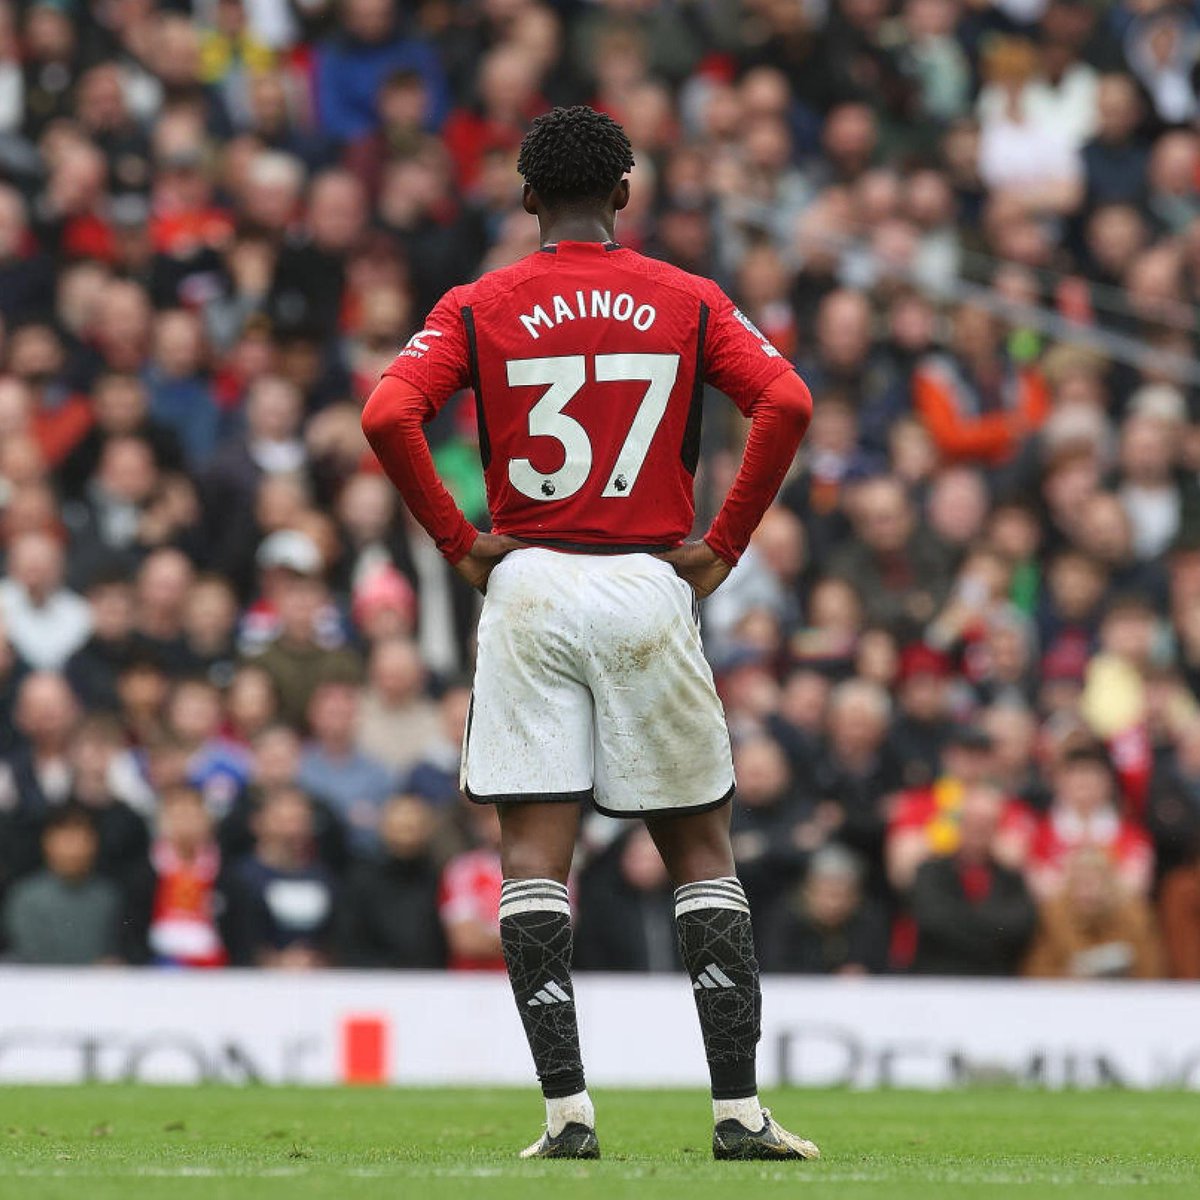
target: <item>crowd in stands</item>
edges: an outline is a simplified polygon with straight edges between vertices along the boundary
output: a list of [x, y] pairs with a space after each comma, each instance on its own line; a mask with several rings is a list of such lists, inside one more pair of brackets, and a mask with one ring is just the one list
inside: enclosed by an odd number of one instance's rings
[[[625, 123], [638, 160], [620, 241], [716, 279], [801, 372], [817, 400], [813, 424], [784, 490], [731, 579], [703, 606], [703, 631], [735, 741], [734, 842], [766, 970], [1200, 979], [1200, 7], [1150, 0], [0, 0], [0, 957], [20, 963], [493, 968], [500, 966], [498, 819], [457, 792], [477, 600], [411, 521], [364, 444], [358, 414], [375, 381], [445, 289], [536, 249], [537, 225], [520, 210], [515, 148], [530, 119], [554, 104], [588, 102]], [[573, 885], [580, 969], [676, 969], [670, 884], [643, 828], [589, 817]], [[486, 522], [472, 404], [464, 398], [428, 428], [437, 463], [469, 519]], [[735, 470], [746, 423], [721, 396], [706, 398], [696, 530], [710, 519]]]

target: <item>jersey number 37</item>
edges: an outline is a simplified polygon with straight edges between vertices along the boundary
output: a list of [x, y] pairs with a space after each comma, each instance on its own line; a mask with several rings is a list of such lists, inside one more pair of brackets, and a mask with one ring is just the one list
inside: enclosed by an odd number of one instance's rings
[[[524, 495], [540, 502], [567, 499], [585, 486], [593, 466], [593, 448], [587, 429], [563, 410], [587, 383], [587, 357], [578, 355], [511, 360], [506, 363], [508, 384], [512, 387], [542, 387], [547, 388], [528, 413], [528, 429], [531, 436], [553, 438], [564, 448], [564, 465], [551, 473], [538, 472], [528, 458], [516, 458], [509, 461], [508, 476], [513, 486]], [[678, 374], [680, 358], [677, 354], [628, 354], [599, 354], [592, 359], [595, 383], [644, 381], [648, 384], [601, 495], [610, 499], [630, 496], [666, 408]]]

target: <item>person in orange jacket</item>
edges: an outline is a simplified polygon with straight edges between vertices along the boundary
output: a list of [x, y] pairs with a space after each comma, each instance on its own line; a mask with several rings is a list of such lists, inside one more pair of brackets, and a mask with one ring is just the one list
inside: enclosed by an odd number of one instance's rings
[[954, 316], [951, 352], [928, 357], [915, 369], [912, 382], [914, 406], [941, 454], [947, 460], [999, 466], [1013, 457], [1022, 440], [1041, 426], [1049, 412], [1049, 390], [1037, 366], [1013, 364], [1002, 352], [997, 319], [984, 308], [968, 304], [961, 307]]

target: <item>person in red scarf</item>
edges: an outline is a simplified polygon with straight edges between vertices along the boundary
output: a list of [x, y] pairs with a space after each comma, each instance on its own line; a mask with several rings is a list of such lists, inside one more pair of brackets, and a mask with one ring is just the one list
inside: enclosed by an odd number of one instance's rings
[[1015, 975], [1036, 927], [1037, 909], [1020, 872], [1003, 865], [996, 854], [996, 840], [1005, 806], [1004, 794], [989, 784], [981, 783], [966, 789], [961, 806], [957, 849], [950, 854], [929, 859], [918, 870], [907, 899], [916, 931], [916, 952], [910, 969], [917, 974], [952, 975]]
[[1088, 847], [1103, 851], [1112, 862], [1121, 886], [1132, 895], [1148, 895], [1153, 877], [1154, 853], [1152, 842], [1141, 826], [1122, 815], [1119, 806], [1118, 775], [1108, 752], [1101, 743], [1083, 743], [1068, 750], [1054, 775], [1054, 798], [1050, 809], [1040, 821], [1031, 844], [1029, 879], [1035, 893], [1041, 900], [1060, 894], [1064, 885], [1068, 860], [1075, 851]]
[[213, 823], [199, 790], [180, 785], [165, 791], [160, 802], [158, 829], [145, 874], [132, 885], [134, 911], [130, 920], [135, 945], [131, 948], [130, 961], [185, 968], [216, 968], [229, 963], [225, 942], [218, 920], [221, 904], [221, 856], [213, 832]]

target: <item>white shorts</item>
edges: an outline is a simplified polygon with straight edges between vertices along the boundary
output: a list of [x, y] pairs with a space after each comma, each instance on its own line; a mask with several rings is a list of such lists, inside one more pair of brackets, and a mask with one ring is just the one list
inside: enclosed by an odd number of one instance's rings
[[594, 800], [597, 810], [615, 817], [716, 808], [733, 795], [733, 773], [729, 734], [701, 643], [692, 589], [668, 564], [645, 553], [600, 556], [530, 548], [514, 551], [492, 571], [480, 621], [473, 699], [463, 751], [461, 786], [478, 803]]

